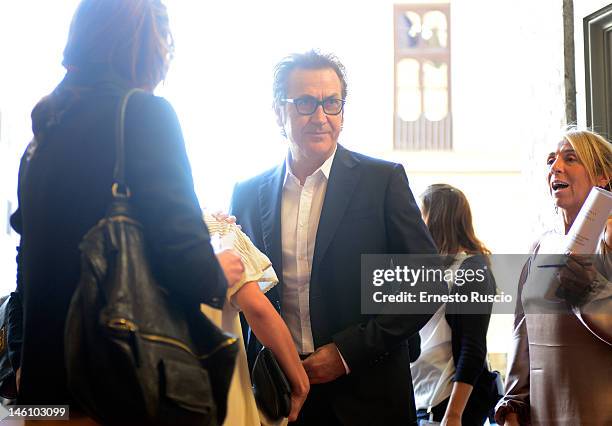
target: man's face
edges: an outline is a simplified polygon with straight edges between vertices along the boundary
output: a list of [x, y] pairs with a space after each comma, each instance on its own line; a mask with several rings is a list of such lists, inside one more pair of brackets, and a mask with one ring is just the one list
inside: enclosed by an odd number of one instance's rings
[[[343, 113], [336, 115], [327, 115], [320, 104], [312, 115], [303, 115], [299, 114], [294, 104], [286, 103], [283, 105], [279, 105], [276, 110], [278, 124], [284, 128], [289, 141], [293, 161], [300, 162], [306, 161], [310, 163], [322, 164], [334, 151], [342, 127]], [[319, 101], [330, 99], [342, 99], [342, 91], [340, 79], [332, 68], [314, 69], [298, 69], [291, 71], [288, 79], [286, 99], [296, 99], [309, 96]]]

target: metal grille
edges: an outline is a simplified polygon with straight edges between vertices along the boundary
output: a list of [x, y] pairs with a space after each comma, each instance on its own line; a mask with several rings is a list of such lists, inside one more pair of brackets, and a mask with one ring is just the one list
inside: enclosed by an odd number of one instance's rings
[[452, 117], [450, 113], [443, 119], [435, 122], [427, 120], [423, 114], [417, 121], [407, 122], [396, 116], [395, 119], [395, 133], [396, 137], [394, 147], [395, 149], [406, 150], [452, 150], [452, 141], [451, 137], [452, 131]]

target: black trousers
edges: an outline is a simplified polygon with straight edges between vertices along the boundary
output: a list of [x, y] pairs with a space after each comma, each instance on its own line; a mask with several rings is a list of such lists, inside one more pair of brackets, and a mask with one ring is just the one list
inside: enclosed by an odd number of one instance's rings
[[328, 426], [342, 425], [339, 419], [335, 416], [327, 394], [328, 389], [320, 385], [311, 385], [310, 391], [297, 419], [295, 422], [289, 424], [293, 426], [306, 426], [317, 425]]
[[[397, 419], [394, 421], [389, 419], [378, 421], [367, 418], [367, 419], [356, 417], [349, 420], [337, 416], [331, 403], [334, 398], [331, 393], [338, 390], [330, 384], [321, 384], [317, 385], [311, 385], [309, 394], [301, 410], [297, 420], [289, 424], [292, 426], [353, 426], [356, 424], [381, 425], [392, 426], [399, 425]], [[401, 426], [416, 426], [416, 422], [411, 421], [406, 423], [401, 423]], [[300, 357], [303, 361], [308, 355], [300, 355]]]

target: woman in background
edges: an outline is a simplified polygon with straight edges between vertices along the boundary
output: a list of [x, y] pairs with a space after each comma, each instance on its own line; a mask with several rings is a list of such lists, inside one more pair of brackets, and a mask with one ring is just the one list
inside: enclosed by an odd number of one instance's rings
[[[611, 425], [612, 421], [612, 313], [612, 218], [608, 219], [606, 227], [602, 233], [594, 256], [568, 255], [565, 266], [557, 268], [538, 268], [549, 254], [559, 253], [558, 248], [564, 246], [563, 241], [592, 188], [598, 186], [609, 190], [612, 177], [612, 145], [602, 137], [590, 131], [572, 129], [566, 132], [546, 158], [548, 188], [560, 217], [561, 226], [544, 234], [536, 244], [521, 276], [514, 325], [513, 346], [509, 354], [506, 394], [497, 407], [496, 418], [500, 425]], [[559, 285], [558, 300], [548, 301], [542, 299], [543, 289], [555, 283]]]
[[[418, 419], [440, 422], [444, 425], [482, 425], [495, 402], [491, 400], [490, 390], [496, 377], [486, 369], [485, 359], [487, 351], [486, 338], [490, 317], [491, 303], [465, 306], [457, 303], [443, 305], [420, 331], [421, 345], [421, 356], [411, 365]], [[450, 294], [468, 294], [477, 287], [482, 294], [494, 294], [496, 287], [494, 277], [490, 274], [486, 257], [490, 252], [474, 233], [470, 206], [464, 194], [458, 189], [446, 184], [436, 184], [429, 186], [421, 197], [423, 218], [441, 254], [447, 257], [445, 264], [447, 268], [455, 271], [460, 270], [486, 271], [484, 283], [449, 283]]]
[[174, 50], [165, 6], [158, 0], [82, 0], [73, 18], [63, 59], [66, 75], [53, 92], [38, 103], [32, 113], [33, 140], [23, 156], [20, 168], [18, 193], [19, 207], [11, 219], [12, 226], [21, 236], [18, 258], [17, 290], [23, 302], [23, 341], [21, 355], [13, 357], [13, 368], [20, 373], [18, 403], [36, 405], [71, 405], [71, 417], [77, 413], [78, 407], [68, 390], [64, 356], [64, 326], [69, 304], [80, 277], [79, 244], [86, 232], [104, 217], [110, 204], [115, 160], [115, 132], [119, 99], [131, 88], [140, 88], [145, 91], [131, 97], [126, 113], [125, 134], [126, 180], [131, 190], [131, 204], [144, 228], [151, 264], [159, 282], [168, 290], [169, 296], [179, 303], [204, 303], [221, 308], [229, 285], [238, 282], [244, 269], [238, 255], [228, 251], [221, 255], [222, 269], [213, 251], [195, 192], [180, 125], [172, 106], [164, 99], [153, 95], [153, 90], [164, 78]]

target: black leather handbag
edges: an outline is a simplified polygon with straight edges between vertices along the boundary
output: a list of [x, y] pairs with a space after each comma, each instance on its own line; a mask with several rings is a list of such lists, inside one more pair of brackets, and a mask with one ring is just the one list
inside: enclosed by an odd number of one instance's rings
[[262, 410], [269, 419], [275, 421], [288, 416], [291, 408], [291, 390], [290, 385], [284, 373], [280, 367], [274, 355], [270, 349], [263, 347], [257, 356], [252, 371], [252, 376], [253, 390], [258, 407]]
[[103, 424], [205, 425], [221, 424], [225, 418], [228, 392], [238, 348], [237, 338], [223, 332], [202, 314], [198, 303], [188, 305], [176, 302], [156, 280], [149, 264], [143, 230], [129, 204], [130, 191], [124, 180], [124, 122], [127, 103], [135, 88], [120, 100], [116, 136], [116, 163], [112, 188], [113, 200], [106, 216], [86, 234], [81, 243], [81, 276], [68, 311], [65, 332], [65, 353], [68, 385], [75, 399], [87, 413]]
[[[19, 315], [21, 311], [21, 301], [18, 293], [14, 292], [9, 295], [0, 298], [0, 397], [7, 401], [15, 400], [17, 396], [16, 375], [13, 365], [11, 361], [12, 351], [11, 344], [16, 343], [20, 346], [16, 356], [20, 356], [21, 332], [21, 317], [17, 323], [15, 318], [11, 318], [11, 315]], [[17, 336], [10, 336], [17, 330]]]

